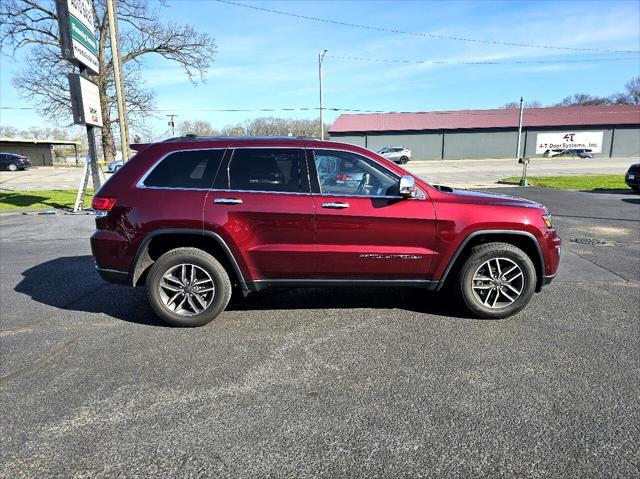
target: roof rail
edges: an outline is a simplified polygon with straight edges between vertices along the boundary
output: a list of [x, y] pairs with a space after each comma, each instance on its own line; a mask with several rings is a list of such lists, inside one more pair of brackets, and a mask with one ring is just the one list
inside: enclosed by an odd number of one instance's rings
[[317, 138], [305, 136], [201, 136], [193, 134], [188, 134], [184, 136], [174, 137], [162, 141], [165, 142], [174, 142], [197, 141], [246, 141], [257, 140], [266, 141], [271, 140], [275, 141], [290, 140], [305, 140], [322, 141]]

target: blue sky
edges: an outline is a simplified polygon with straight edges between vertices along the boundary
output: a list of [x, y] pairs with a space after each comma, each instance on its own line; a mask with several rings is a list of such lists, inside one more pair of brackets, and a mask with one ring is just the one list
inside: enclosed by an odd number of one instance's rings
[[[188, 23], [215, 36], [219, 51], [203, 83], [191, 85], [180, 68], [159, 58], [147, 58], [143, 76], [146, 84], [157, 92], [157, 109], [170, 110], [179, 115], [179, 120], [206, 119], [218, 127], [265, 115], [314, 118], [318, 112], [233, 113], [193, 111], [203, 109], [318, 107], [317, 54], [324, 49], [329, 49], [324, 65], [325, 107], [394, 111], [422, 111], [497, 107], [520, 96], [550, 104], [578, 91], [605, 96], [621, 90], [628, 79], [640, 73], [640, 61], [487, 65], [439, 65], [367, 62], [334, 58], [330, 55], [388, 59], [462, 61], [549, 61], [607, 57], [639, 57], [633, 54], [617, 53], [593, 53], [464, 42], [376, 31], [311, 21], [263, 12], [208, 0], [169, 0], [168, 7], [162, 10], [166, 21]], [[259, 1], [237, 0], [243, 3], [303, 15], [401, 30], [506, 42], [617, 50], [640, 50], [640, 2], [634, 1], [540, 1], [536, 2], [460, 1]], [[21, 66], [3, 57], [0, 72], [0, 103], [4, 106], [26, 105], [11, 85], [11, 75]], [[32, 111], [2, 111], [0, 122], [22, 128], [34, 125], [52, 125]], [[164, 111], [149, 122], [158, 136], [167, 129]], [[335, 119], [339, 112], [326, 112], [326, 121]]]

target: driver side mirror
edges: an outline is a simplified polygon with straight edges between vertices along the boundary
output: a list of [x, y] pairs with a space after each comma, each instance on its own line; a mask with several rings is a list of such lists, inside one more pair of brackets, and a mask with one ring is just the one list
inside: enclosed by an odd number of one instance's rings
[[399, 195], [404, 198], [412, 198], [416, 195], [415, 180], [412, 176], [406, 175], [402, 175], [399, 181]]

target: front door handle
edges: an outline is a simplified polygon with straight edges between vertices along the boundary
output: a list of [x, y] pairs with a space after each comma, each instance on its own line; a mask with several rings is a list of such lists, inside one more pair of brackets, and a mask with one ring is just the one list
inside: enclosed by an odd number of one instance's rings
[[341, 209], [348, 208], [349, 204], [348, 203], [338, 202], [328, 202], [326, 203], [322, 203], [322, 207], [324, 208], [337, 209]]
[[241, 204], [244, 202], [240, 199], [234, 198], [217, 198], [212, 202], [215, 204], [228, 204], [233, 205], [237, 204]]

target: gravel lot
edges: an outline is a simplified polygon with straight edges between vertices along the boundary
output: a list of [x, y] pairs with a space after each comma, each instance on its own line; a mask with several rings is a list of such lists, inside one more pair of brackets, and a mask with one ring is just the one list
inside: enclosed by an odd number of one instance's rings
[[[147, 305], [144, 291], [103, 283], [94, 272], [87, 239], [93, 228], [92, 216], [8, 216], [0, 218], [1, 328], [0, 394], [1, 414], [0, 477], [129, 477], [138, 476], [279, 477], [428, 476], [577, 477], [637, 477], [640, 473], [640, 366], [640, 195], [577, 193], [532, 189], [513, 190], [519, 195], [543, 201], [553, 212], [565, 242], [560, 276], [518, 316], [497, 322], [466, 318], [450, 298], [408, 289], [351, 289], [270, 291], [235, 304], [214, 323], [199, 329], [170, 328], [158, 322]], [[574, 243], [569, 239], [592, 238], [607, 242], [598, 246]]]

